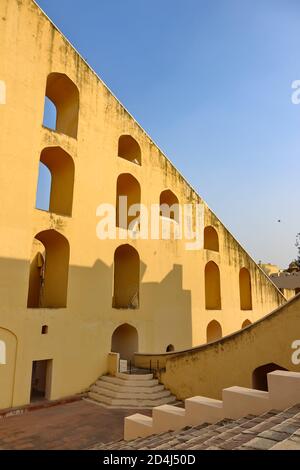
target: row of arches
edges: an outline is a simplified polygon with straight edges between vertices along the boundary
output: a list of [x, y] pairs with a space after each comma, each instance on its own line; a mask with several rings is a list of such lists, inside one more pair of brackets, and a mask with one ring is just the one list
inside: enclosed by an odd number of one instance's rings
[[[221, 294], [221, 290], [220, 271], [218, 265], [213, 261], [209, 261], [205, 267], [205, 303], [206, 309], [211, 310], [220, 310], [222, 307]], [[244, 267], [239, 270], [239, 285], [240, 307], [241, 310], [252, 310], [252, 299], [251, 278], [249, 270]]]
[[[68, 241], [64, 236], [55, 230], [51, 229], [38, 233], [34, 239], [31, 257], [28, 294], [27, 306], [31, 308], [51, 308], [66, 307], [70, 249]], [[140, 273], [140, 258], [137, 250], [128, 244], [118, 246], [114, 254], [114, 283], [112, 305], [115, 308], [135, 309], [139, 307]], [[205, 301], [206, 309], [213, 310], [221, 309], [220, 271], [215, 262], [211, 261], [205, 265]], [[246, 268], [242, 268], [239, 273], [240, 303], [241, 310], [252, 310], [252, 305], [250, 273]]]
[[[67, 302], [68, 280], [70, 248], [68, 241], [65, 237], [53, 229], [51, 229], [38, 233], [35, 237], [33, 243], [30, 265], [27, 305], [28, 308], [66, 308]], [[137, 250], [127, 244], [119, 246], [115, 251], [114, 256], [114, 284], [112, 306], [115, 308], [135, 309], [139, 307], [140, 263], [140, 259]]]
[[[222, 333], [222, 328], [220, 323], [216, 320], [212, 320], [207, 326], [206, 333], [206, 338], [207, 342], [210, 342], [215, 341], [222, 338], [223, 334]], [[247, 320], [244, 320], [241, 326], [242, 329], [252, 324], [250, 320], [246, 319]]]
[[[117, 179], [116, 198], [116, 226], [122, 228], [127, 229], [132, 228], [132, 223], [139, 214], [139, 209], [141, 202], [141, 186], [135, 177], [128, 173], [124, 173], [119, 175]], [[160, 216], [166, 217], [179, 223], [179, 201], [176, 195], [170, 190], [168, 189], [161, 192], [159, 198]], [[124, 214], [121, 210], [120, 204], [122, 204], [121, 198], [125, 198], [127, 198], [127, 209], [133, 206], [137, 209], [136, 213], [132, 215], [127, 212]]]
[[[43, 125], [48, 128], [76, 139], [77, 138], [78, 130], [80, 103], [79, 90], [75, 84], [66, 74], [53, 72], [48, 75], [46, 84]], [[123, 135], [119, 138], [118, 145], [118, 156], [130, 162], [141, 165], [141, 148], [137, 141], [130, 135]]]
[[[41, 151], [36, 200], [36, 207], [42, 209], [48, 210], [57, 214], [67, 216], [72, 216], [73, 197], [75, 174], [75, 167], [73, 158], [64, 150], [61, 147], [55, 146], [46, 148]], [[141, 205], [141, 186], [137, 179], [129, 173], [123, 173], [118, 176], [116, 188], [116, 225], [127, 229], [136, 215], [132, 216], [128, 215], [124, 221], [120, 220], [119, 211], [120, 197], [127, 197], [127, 206], [137, 205]], [[179, 218], [179, 201], [176, 195], [172, 191], [167, 189], [161, 192], [160, 197], [160, 214], [166, 216], [178, 222]], [[46, 186], [47, 190], [42, 191]]]

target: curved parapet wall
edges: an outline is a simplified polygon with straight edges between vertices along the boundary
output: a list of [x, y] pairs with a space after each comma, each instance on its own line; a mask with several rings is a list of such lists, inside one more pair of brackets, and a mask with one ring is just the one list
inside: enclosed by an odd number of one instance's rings
[[254, 370], [261, 366], [268, 364], [275, 364], [280, 367], [288, 370], [300, 372], [300, 296], [299, 294], [287, 303], [248, 327], [214, 342], [187, 350], [158, 355], [144, 354], [135, 354], [135, 364], [140, 367], [148, 368], [151, 360], [152, 368], [160, 368], [160, 381], [180, 399], [198, 395], [203, 395], [213, 398], [220, 398], [222, 389], [238, 384], [244, 387], [253, 387], [252, 376]]

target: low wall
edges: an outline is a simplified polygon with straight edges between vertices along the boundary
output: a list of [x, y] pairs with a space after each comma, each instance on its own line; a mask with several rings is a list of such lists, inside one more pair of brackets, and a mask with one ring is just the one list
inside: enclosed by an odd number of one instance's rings
[[[292, 354], [296, 352], [292, 347], [292, 343], [296, 340], [300, 340], [300, 295], [298, 295], [268, 315], [244, 329], [225, 337], [220, 340], [184, 351], [160, 354], [136, 354], [135, 359], [138, 366], [146, 367], [150, 359], [155, 369], [155, 363], [159, 362], [159, 377], [162, 383], [180, 399], [198, 395], [221, 399], [221, 389], [235, 385], [252, 388], [252, 373], [257, 367], [270, 363], [274, 363], [283, 368], [294, 371], [300, 372], [300, 364], [292, 363]], [[300, 347], [298, 356], [300, 359]]]

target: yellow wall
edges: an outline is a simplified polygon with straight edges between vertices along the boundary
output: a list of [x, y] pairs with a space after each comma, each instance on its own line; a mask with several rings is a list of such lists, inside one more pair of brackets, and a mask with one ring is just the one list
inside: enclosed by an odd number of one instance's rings
[[[135, 361], [140, 367], [149, 367], [150, 360], [154, 369], [158, 363], [160, 368], [165, 369], [160, 371], [160, 380], [180, 399], [198, 395], [221, 399], [223, 388], [237, 385], [252, 388], [252, 373], [256, 368], [267, 364], [274, 363], [284, 369], [300, 372], [300, 363], [296, 364], [300, 357], [300, 294], [284, 305], [280, 307], [270, 314], [242, 330], [212, 343], [191, 349], [191, 350], [161, 355], [137, 355]], [[297, 357], [297, 361], [291, 359], [294, 353]]]
[[[147, 206], [159, 202], [161, 191], [171, 189], [181, 203], [202, 201], [147, 135], [32, 0], [0, 0], [0, 79], [6, 84], [6, 104], [0, 106], [0, 280], [1, 309], [0, 314], [0, 336], [9, 329], [14, 335], [7, 338], [9, 350], [7, 366], [0, 365], [0, 407], [24, 405], [30, 401], [32, 360], [52, 360], [52, 374], [49, 394], [52, 399], [76, 393], [86, 389], [107, 367], [107, 353], [111, 350], [111, 335], [120, 324], [127, 323], [137, 328], [139, 351], [163, 352], [169, 343], [179, 350], [206, 342], [206, 326], [213, 318], [220, 322], [224, 335], [239, 329], [246, 318], [254, 321], [284, 302], [284, 298], [239, 245], [205, 204], [205, 224], [214, 226], [219, 236], [220, 252], [207, 250], [187, 251], [182, 240], [128, 240], [140, 254], [140, 309], [112, 309], [114, 252], [122, 240], [99, 240], [96, 236], [96, 208], [101, 202], [115, 204], [117, 177], [122, 173], [129, 173], [137, 179], [141, 188], [141, 202]], [[28, 286], [33, 239], [39, 232], [54, 229], [66, 238], [70, 248], [67, 308], [27, 308]], [[72, 217], [35, 209], [39, 163], [42, 150], [51, 147], [59, 147], [73, 158], [75, 168]], [[79, 90], [79, 112], [78, 131], [67, 100], [66, 113], [72, 121], [68, 132], [76, 138], [42, 127], [47, 76], [52, 72], [66, 74]], [[205, 264], [211, 260], [219, 266], [222, 298], [222, 310], [205, 310], [204, 279]], [[118, 144], [120, 135], [131, 135], [141, 147], [141, 166], [118, 157]], [[251, 273], [253, 310], [241, 312], [239, 296], [239, 271], [244, 265]], [[41, 335], [41, 325], [48, 325], [48, 334]], [[57, 274], [56, 285], [61, 288], [61, 274]], [[64, 127], [64, 121], [58, 123], [58, 129]], [[68, 99], [75, 94], [71, 89]]]

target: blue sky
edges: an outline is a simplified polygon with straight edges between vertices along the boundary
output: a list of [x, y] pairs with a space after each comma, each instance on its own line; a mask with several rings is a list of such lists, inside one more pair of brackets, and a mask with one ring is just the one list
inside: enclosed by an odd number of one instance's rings
[[300, 106], [291, 103], [292, 82], [300, 78], [300, 0], [37, 0], [37, 2], [189, 181], [233, 234], [256, 260], [277, 263], [283, 267], [296, 256], [295, 238], [300, 229], [300, 183]]

